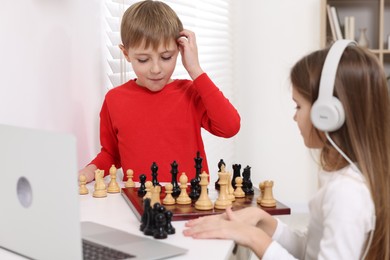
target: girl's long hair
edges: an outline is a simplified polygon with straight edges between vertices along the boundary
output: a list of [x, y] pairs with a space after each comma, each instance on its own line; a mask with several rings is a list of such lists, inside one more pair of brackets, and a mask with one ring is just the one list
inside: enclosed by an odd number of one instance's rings
[[[344, 107], [346, 120], [344, 124], [339, 130], [329, 133], [335, 142], [346, 154], [352, 161], [356, 162], [368, 185], [375, 205], [376, 219], [376, 224], [371, 245], [368, 252], [367, 259], [390, 259], [390, 96], [385, 74], [382, 66], [375, 55], [364, 49], [356, 46], [349, 46], [344, 52], [338, 67], [335, 82], [334, 95], [340, 100]], [[298, 61], [291, 71], [291, 80], [294, 88], [302, 95], [313, 104], [318, 95], [321, 72], [329, 48], [314, 52]], [[334, 149], [328, 141], [324, 140], [325, 144], [321, 154], [321, 165], [334, 170], [340, 169], [348, 164], [340, 154], [334, 159]], [[318, 130], [316, 134], [320, 136]]]

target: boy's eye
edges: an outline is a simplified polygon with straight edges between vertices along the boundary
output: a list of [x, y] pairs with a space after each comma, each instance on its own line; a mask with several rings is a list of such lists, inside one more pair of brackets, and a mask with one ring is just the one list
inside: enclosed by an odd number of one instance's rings
[[147, 59], [138, 59], [139, 64], [140, 63], [144, 63], [147, 62]]
[[163, 60], [169, 60], [173, 57], [171, 56], [167, 57], [162, 57]]

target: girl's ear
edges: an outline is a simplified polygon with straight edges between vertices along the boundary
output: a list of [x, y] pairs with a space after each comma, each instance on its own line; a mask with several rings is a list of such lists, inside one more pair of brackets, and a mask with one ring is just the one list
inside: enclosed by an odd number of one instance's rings
[[128, 62], [131, 62], [128, 55], [128, 49], [127, 51], [123, 44], [119, 44], [119, 47], [123, 53], [123, 54]]

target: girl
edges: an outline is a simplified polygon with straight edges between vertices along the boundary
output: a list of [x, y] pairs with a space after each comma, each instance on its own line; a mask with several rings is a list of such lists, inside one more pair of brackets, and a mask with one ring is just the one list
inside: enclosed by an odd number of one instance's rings
[[310, 219], [307, 231], [301, 233], [291, 230], [284, 224], [259, 208], [247, 208], [234, 212], [229, 207], [224, 214], [191, 220], [185, 224], [189, 228], [184, 231], [184, 235], [196, 238], [214, 238], [231, 239], [244, 246], [249, 247], [260, 259], [390, 259], [390, 101], [389, 90], [384, 72], [376, 57], [368, 51], [355, 45], [345, 44], [340, 53], [340, 61], [330, 67], [335, 68], [334, 91], [330, 92], [342, 103], [340, 118], [345, 114], [345, 118], [335, 130], [320, 130], [314, 126], [313, 105], [319, 96], [321, 75], [325, 74], [323, 68], [329, 52], [334, 48], [317, 51], [299, 60], [292, 69], [290, 74], [293, 88], [292, 95], [297, 106], [294, 118], [301, 132], [305, 145], [309, 148], [321, 148], [320, 158], [321, 170], [319, 174], [319, 189], [309, 203]]

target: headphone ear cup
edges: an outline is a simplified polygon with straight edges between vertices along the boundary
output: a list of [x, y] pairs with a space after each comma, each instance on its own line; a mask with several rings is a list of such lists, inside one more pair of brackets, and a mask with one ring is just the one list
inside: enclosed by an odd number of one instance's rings
[[345, 120], [345, 115], [343, 106], [339, 99], [333, 96], [330, 102], [322, 102], [318, 100], [312, 105], [311, 112], [311, 119], [312, 123], [315, 127], [321, 131], [328, 132], [336, 131], [344, 124]]

